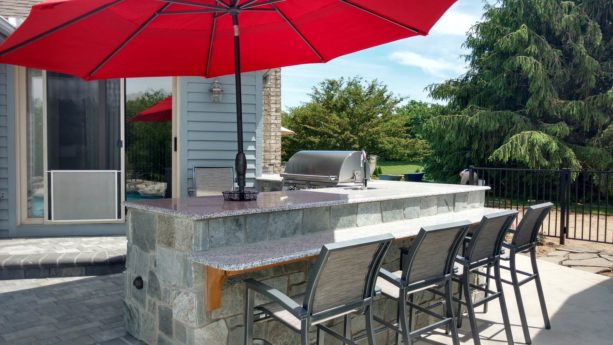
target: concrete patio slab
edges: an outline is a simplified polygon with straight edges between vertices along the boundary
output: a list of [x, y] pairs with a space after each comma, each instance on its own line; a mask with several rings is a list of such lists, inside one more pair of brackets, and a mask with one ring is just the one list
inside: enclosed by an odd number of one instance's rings
[[[522, 286], [522, 295], [525, 305], [533, 345], [576, 345], [581, 344], [602, 345], [611, 344], [613, 337], [613, 279], [608, 277], [578, 270], [539, 260], [539, 265], [552, 328], [548, 330], [544, 329], [536, 290], [532, 282]], [[487, 314], [477, 313], [481, 330], [480, 335], [482, 345], [507, 344], [497, 301], [493, 301]], [[525, 344], [515, 297], [511, 286], [505, 286], [505, 291], [515, 344]], [[450, 338], [439, 334], [423, 339], [415, 344], [452, 344]], [[473, 344], [466, 317], [460, 332], [462, 344]], [[518, 255], [518, 264], [522, 270], [530, 270], [529, 258]]]

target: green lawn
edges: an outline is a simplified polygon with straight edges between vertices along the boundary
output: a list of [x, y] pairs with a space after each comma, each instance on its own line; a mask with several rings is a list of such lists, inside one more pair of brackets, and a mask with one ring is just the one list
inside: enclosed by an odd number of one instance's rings
[[402, 161], [378, 161], [376, 166], [380, 166], [382, 170], [382, 174], [387, 175], [402, 175], [408, 173], [416, 172], [422, 169], [422, 165], [414, 163]]

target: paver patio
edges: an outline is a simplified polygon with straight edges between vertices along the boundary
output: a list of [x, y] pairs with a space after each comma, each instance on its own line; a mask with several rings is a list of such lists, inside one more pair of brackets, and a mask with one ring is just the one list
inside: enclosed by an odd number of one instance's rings
[[[0, 281], [0, 345], [48, 345], [53, 344], [74, 345], [122, 345], [143, 344], [125, 335], [123, 323], [122, 290], [123, 274], [93, 277], [33, 279]], [[613, 279], [603, 276], [565, 267], [540, 260], [540, 267], [552, 325], [551, 331], [544, 329], [532, 283], [526, 285], [523, 290], [534, 345], [610, 344], [613, 334]], [[481, 323], [482, 344], [506, 344], [497, 303], [492, 303], [488, 314], [477, 313]], [[515, 342], [521, 344], [523, 340], [515, 301], [511, 287], [505, 287]], [[431, 335], [416, 344], [451, 344], [450, 338], [442, 335]], [[467, 319], [461, 332], [461, 344], [472, 344], [471, 336], [467, 329], [468, 325]], [[526, 257], [519, 257], [519, 264], [525, 269], [529, 263]]]

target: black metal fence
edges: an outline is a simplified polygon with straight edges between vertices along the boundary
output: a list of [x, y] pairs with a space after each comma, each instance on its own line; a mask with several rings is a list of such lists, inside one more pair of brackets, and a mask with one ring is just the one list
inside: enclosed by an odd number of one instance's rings
[[567, 169], [525, 169], [478, 167], [470, 167], [470, 183], [490, 186], [491, 190], [486, 192], [486, 207], [516, 209], [520, 211], [517, 222], [530, 205], [548, 201], [554, 202], [555, 206], [543, 223], [542, 234], [546, 236], [560, 237], [560, 244], [564, 243], [565, 238], [606, 243], [613, 243], [613, 171], [574, 171]]

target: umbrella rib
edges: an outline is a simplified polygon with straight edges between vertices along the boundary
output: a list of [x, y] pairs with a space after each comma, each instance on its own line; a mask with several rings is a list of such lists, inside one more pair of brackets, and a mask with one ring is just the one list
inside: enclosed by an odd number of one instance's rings
[[22, 47], [41, 39], [53, 33], [73, 24], [78, 22], [95, 14], [117, 4], [124, 0], [117, 0], [110, 3], [103, 5], [92, 10], [68, 21], [56, 26], [37, 35], [14, 46], [0, 52], [0, 57]]
[[128, 38], [127, 38], [109, 54], [88, 74], [90, 78], [96, 73], [113, 57], [122, 49], [136, 36], [145, 29], [147, 25], [148, 25], [156, 18], [167, 8], [172, 4], [166, 2], [160, 9], [155, 12], [144, 22], [134, 31], [132, 32]]
[[207, 57], [206, 67], [205, 72], [206, 77], [209, 73], [210, 63], [212, 55], [214, 36], [215, 38], [217, 15], [213, 15], [213, 19], [211, 25], [211, 30], [209, 46]]
[[239, 9], [241, 9], [248, 6], [254, 2], [258, 0], [249, 0], [247, 1], [243, 4], [239, 6]]
[[174, 11], [168, 11], [160, 13], [162, 15], [168, 15], [187, 14], [201, 14], [218, 13], [219, 11], [220, 10], [206, 9], [204, 10], [194, 10]]
[[185, 0], [161, 0], [168, 3], [173, 3], [187, 5], [198, 7], [200, 7], [222, 11], [228, 9], [229, 7], [227, 4], [222, 1], [216, 1], [216, 3], [221, 3], [222, 7], [215, 5], [204, 4], [202, 3]]
[[267, 5], [272, 5], [276, 3], [285, 1], [287, 0], [269, 0], [265, 1], [253, 4], [249, 2], [245, 3], [246, 4], [241, 5], [241, 9], [250, 9]]
[[426, 33], [418, 29], [404, 24], [382, 15], [364, 7], [347, 0], [338, 0], [342, 3], [346, 4], [378, 18], [405, 29], [420, 35], [426, 35]]
[[271, 12], [275, 11], [274, 9], [270, 8], [249, 8], [240, 10], [242, 12]]
[[318, 51], [301, 32], [277, 6], [273, 4], [270, 5], [274, 8], [274, 9], [292, 29], [302, 40], [317, 56], [320, 60], [320, 61], [324, 61], [323, 57], [322, 56]]

